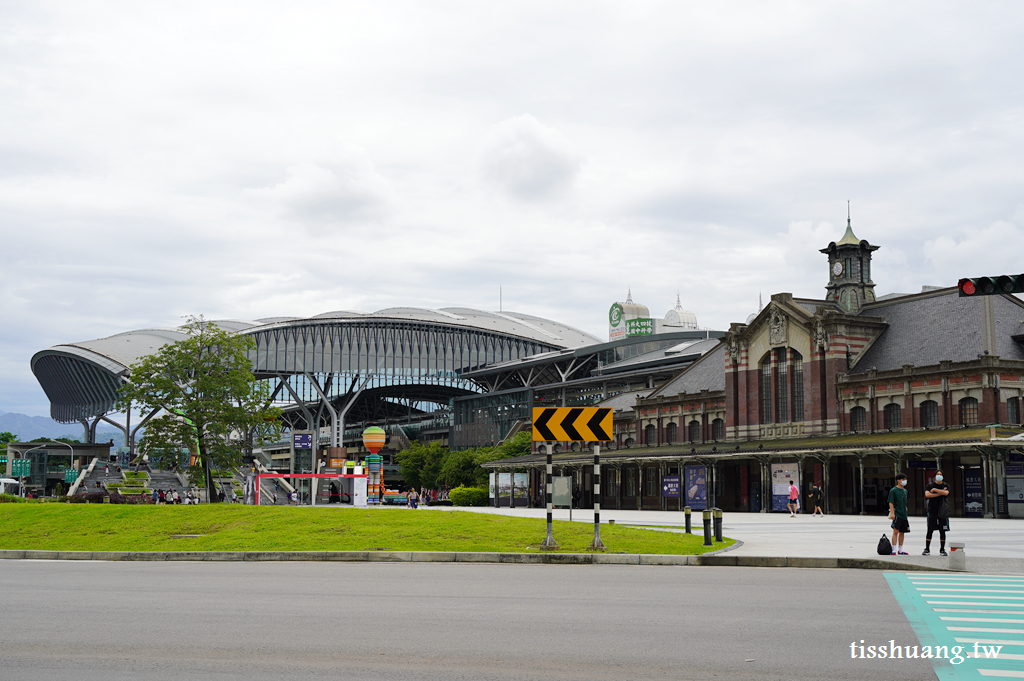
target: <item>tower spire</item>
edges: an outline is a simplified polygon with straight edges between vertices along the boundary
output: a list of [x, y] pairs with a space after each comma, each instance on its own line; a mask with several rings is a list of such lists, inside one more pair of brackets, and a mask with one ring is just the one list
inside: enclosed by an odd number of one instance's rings
[[628, 288], [627, 294], [627, 298], [625, 302], [629, 304], [633, 304], [633, 302], [631, 298], [631, 288]]

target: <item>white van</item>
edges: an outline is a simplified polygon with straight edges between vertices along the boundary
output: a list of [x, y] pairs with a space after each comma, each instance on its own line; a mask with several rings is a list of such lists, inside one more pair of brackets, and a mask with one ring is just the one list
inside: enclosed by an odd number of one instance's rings
[[4, 493], [11, 494], [16, 494], [18, 489], [19, 484], [17, 480], [9, 478], [0, 478], [0, 494]]

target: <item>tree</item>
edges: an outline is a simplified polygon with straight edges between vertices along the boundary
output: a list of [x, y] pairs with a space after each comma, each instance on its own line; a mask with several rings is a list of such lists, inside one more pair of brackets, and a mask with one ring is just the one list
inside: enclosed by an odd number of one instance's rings
[[212, 471], [241, 466], [243, 453], [251, 447], [278, 436], [280, 410], [270, 406], [270, 395], [266, 385], [255, 380], [248, 353], [256, 347], [251, 337], [230, 333], [199, 317], [190, 317], [181, 329], [189, 337], [163, 347], [130, 367], [130, 379], [119, 394], [119, 409], [140, 408], [145, 411], [162, 410], [161, 414], [148, 422], [145, 435], [140, 443], [140, 452], [189, 468], [189, 478], [204, 485], [209, 502], [218, 501]]
[[396, 454], [395, 459], [399, 463], [404, 481], [411, 489], [419, 488], [436, 489], [444, 458], [448, 453], [448, 449], [437, 441], [422, 443], [418, 441], [413, 441], [408, 448]]

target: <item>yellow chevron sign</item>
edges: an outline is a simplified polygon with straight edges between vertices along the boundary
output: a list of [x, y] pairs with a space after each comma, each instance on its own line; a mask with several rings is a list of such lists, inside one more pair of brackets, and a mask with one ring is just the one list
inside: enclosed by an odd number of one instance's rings
[[533, 408], [533, 441], [612, 441], [612, 409], [596, 407], [561, 407], [557, 408]]

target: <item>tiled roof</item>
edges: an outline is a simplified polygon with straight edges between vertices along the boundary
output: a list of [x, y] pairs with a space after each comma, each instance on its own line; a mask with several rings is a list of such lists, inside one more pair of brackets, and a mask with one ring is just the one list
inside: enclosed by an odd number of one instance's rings
[[644, 390], [640, 391], [628, 391], [604, 400], [596, 405], [600, 407], [608, 407], [612, 408], [614, 412], [633, 411], [635, 406], [637, 396], [644, 397], [648, 396], [653, 390]]
[[880, 371], [899, 369], [906, 364], [921, 366], [934, 365], [946, 359], [957, 362], [974, 360], [987, 349], [985, 341], [984, 307], [986, 299], [992, 302], [994, 313], [990, 328], [993, 333], [992, 353], [1004, 359], [1024, 360], [1024, 348], [1012, 338], [1024, 319], [1024, 303], [1001, 296], [960, 298], [955, 287], [938, 292], [915, 295], [868, 306], [863, 311], [863, 315], [883, 317], [889, 325], [851, 371], [854, 375], [875, 368]]
[[652, 394], [662, 396], [674, 396], [684, 392], [689, 394], [698, 393], [702, 390], [717, 391], [725, 391], [725, 362], [724, 358], [725, 348], [724, 343], [719, 343], [718, 347], [707, 353], [688, 367], [680, 375]]

